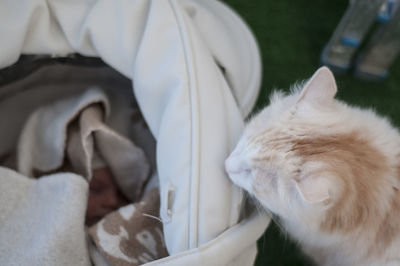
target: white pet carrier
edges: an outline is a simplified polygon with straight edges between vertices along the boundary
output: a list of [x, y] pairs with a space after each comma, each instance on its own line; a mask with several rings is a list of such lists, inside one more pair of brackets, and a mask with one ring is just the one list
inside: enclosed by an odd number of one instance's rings
[[[260, 55], [255, 40], [248, 28], [236, 14], [222, 3], [214, 0], [54, 0], [2, 0], [0, 4], [0, 69], [8, 68], [17, 62], [21, 55], [49, 55], [53, 58], [61, 58], [73, 54], [100, 58], [110, 67], [87, 72], [91, 80], [98, 78], [111, 87], [118, 77], [130, 79], [136, 101], [157, 143], [156, 158], [160, 187], [160, 217], [163, 223], [165, 241], [170, 256], [147, 264], [149, 265], [252, 265], [257, 252], [256, 242], [269, 223], [269, 218], [252, 211], [246, 217], [241, 215], [244, 200], [243, 193], [230, 182], [224, 170], [224, 161], [240, 137], [244, 125], [243, 121], [254, 105], [259, 89], [261, 77]], [[85, 79], [86, 72], [75, 69], [73, 65], [66, 67], [66, 73], [51, 74], [53, 68], [65, 69], [48, 64], [49, 72], [44, 71], [30, 83], [30, 75], [14, 84], [5, 83], [0, 89], [0, 141], [8, 142], [0, 146], [0, 153], [16, 143], [22, 120], [29, 108], [18, 103], [3, 105], [9, 95], [14, 95], [10, 88], [26, 91], [50, 80], [63, 80], [59, 87], [59, 95], [63, 95], [63, 88], [70, 88], [69, 84], [78, 84]], [[4, 257], [17, 258], [13, 263], [29, 261], [29, 258], [17, 260], [39, 246], [46, 248], [39, 235], [52, 233], [45, 230], [38, 232], [27, 231], [31, 236], [26, 242], [13, 239], [12, 234], [1, 229], [9, 220], [16, 219], [11, 211], [3, 212], [5, 200], [0, 194], [0, 218], [0, 262], [14, 264]], [[63, 252], [48, 255], [42, 249], [39, 253], [53, 260], [32, 260], [30, 265], [71, 265]], [[19, 225], [30, 227], [36, 216], [19, 219]], [[43, 96], [32, 93], [31, 102], [40, 102]], [[6, 178], [2, 177], [0, 187], [5, 187]], [[121, 74], [108, 74], [112, 68]], [[20, 243], [17, 249], [13, 243]]]

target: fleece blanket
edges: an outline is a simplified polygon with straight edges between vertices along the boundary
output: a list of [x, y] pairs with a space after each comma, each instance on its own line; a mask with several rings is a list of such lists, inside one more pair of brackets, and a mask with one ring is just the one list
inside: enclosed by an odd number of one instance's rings
[[[115, 131], [105, 122], [110, 113], [108, 98], [99, 88], [91, 88], [82, 93], [57, 101], [39, 108], [29, 116], [21, 133], [16, 154], [12, 153], [0, 160], [0, 164], [9, 168], [0, 168], [0, 201], [10, 203], [0, 207], [0, 265], [90, 265], [91, 262], [100, 265], [138, 265], [167, 255], [162, 234], [162, 223], [157, 219], [159, 211], [159, 193], [157, 188], [150, 190], [144, 186], [148, 183], [156, 188], [156, 173], [150, 169], [154, 159], [148, 160], [145, 153], [128, 138]], [[110, 236], [115, 233], [119, 236], [104, 246], [104, 236]], [[145, 127], [136, 112], [134, 120], [139, 121], [136, 129]], [[132, 134], [149, 141], [144, 132]], [[90, 237], [86, 235], [85, 224], [89, 226]], [[27, 242], [31, 251], [26, 253]], [[145, 192], [145, 197], [138, 203]]]
[[5, 168], [0, 167], [0, 202], [8, 204], [0, 204], [0, 265], [91, 265], [85, 237], [84, 221], [88, 187], [87, 182], [80, 176], [70, 173], [63, 173], [44, 176], [39, 179], [32, 179]]

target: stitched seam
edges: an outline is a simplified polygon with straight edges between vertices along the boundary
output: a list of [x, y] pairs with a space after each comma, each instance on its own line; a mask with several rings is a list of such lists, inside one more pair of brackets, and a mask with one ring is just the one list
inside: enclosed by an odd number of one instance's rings
[[[190, 115], [191, 144], [190, 153], [191, 151], [190, 163], [189, 202], [189, 206], [188, 219], [189, 223], [188, 228], [188, 246], [190, 249], [194, 248], [198, 246], [198, 229], [197, 225], [198, 215], [198, 185], [199, 173], [194, 173], [194, 168], [198, 169], [198, 161], [194, 162], [193, 158], [194, 135], [193, 124], [195, 112], [194, 114], [193, 109], [193, 89], [195, 82], [191, 76], [189, 54], [191, 50], [188, 43], [189, 41], [186, 34], [184, 32], [184, 27], [173, 0], [169, 0], [170, 5], [172, 9], [178, 27], [179, 33], [181, 37], [182, 45], [184, 51], [185, 65], [187, 73], [189, 93], [190, 111], [189, 109]], [[200, 145], [198, 144], [197, 150], [199, 150]], [[193, 201], [197, 196], [197, 199], [194, 203]], [[195, 183], [197, 183], [197, 190], [195, 184]], [[196, 163], [197, 167], [193, 166]]]

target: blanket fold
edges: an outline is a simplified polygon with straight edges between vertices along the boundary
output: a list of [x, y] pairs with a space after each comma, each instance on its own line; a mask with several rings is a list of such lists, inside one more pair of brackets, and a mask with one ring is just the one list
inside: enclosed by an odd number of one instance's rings
[[50, 105], [40, 108], [29, 117], [20, 138], [17, 157], [18, 169], [23, 175], [33, 176], [37, 173], [47, 173], [65, 169], [66, 163], [70, 165], [68, 169], [91, 180], [93, 167], [92, 162], [96, 150], [110, 169], [118, 185], [125, 197], [132, 201], [138, 200], [141, 196], [146, 181], [150, 173], [150, 167], [143, 151], [126, 138], [116, 132], [106, 125], [104, 121], [109, 111], [109, 102], [102, 91], [93, 87], [81, 95], [58, 101]]

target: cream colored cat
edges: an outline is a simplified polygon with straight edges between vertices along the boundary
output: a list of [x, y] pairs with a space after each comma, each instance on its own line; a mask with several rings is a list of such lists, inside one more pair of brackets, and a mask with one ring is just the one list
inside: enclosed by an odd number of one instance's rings
[[290, 95], [285, 95], [279, 92], [274, 93], [271, 98], [271, 104], [250, 120], [238, 145], [226, 161], [226, 169], [232, 181], [249, 192], [254, 197], [269, 211], [278, 216], [282, 225], [294, 239], [298, 241], [303, 250], [319, 265], [351, 266], [356, 265], [400, 265], [400, 134], [386, 119], [378, 116], [372, 111], [349, 106], [344, 103], [334, 99], [337, 89], [333, 75], [327, 67], [321, 67], [302, 89], [294, 89]]

